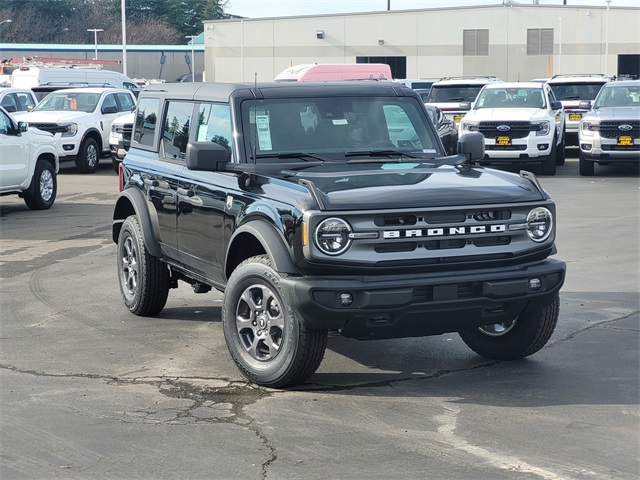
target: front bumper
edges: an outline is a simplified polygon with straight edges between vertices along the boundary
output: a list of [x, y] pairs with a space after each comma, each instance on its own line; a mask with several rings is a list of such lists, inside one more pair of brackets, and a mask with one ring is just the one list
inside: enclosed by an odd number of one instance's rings
[[[398, 275], [354, 277], [283, 277], [282, 283], [287, 293], [288, 301], [306, 324], [315, 328], [339, 329], [344, 336], [365, 339], [392, 338], [433, 335], [459, 331], [484, 325], [512, 320], [526, 310], [538, 308], [552, 302], [564, 282], [566, 266], [562, 261], [548, 259], [542, 262], [512, 269], [487, 269], [447, 274]], [[541, 284], [538, 288], [531, 288], [533, 278]], [[344, 302], [344, 298], [352, 298], [352, 303]]]
[[539, 163], [548, 158], [552, 151], [554, 138], [552, 135], [542, 136], [536, 136], [535, 132], [531, 132], [526, 138], [509, 139], [509, 145], [501, 145], [497, 138], [485, 138], [485, 161], [489, 160], [493, 163], [498, 163], [501, 161], [512, 163], [513, 162], [524, 163], [531, 162]]
[[620, 146], [615, 138], [610, 139], [594, 135], [593, 137], [583, 136], [579, 139], [579, 145], [582, 157], [587, 160], [596, 162], [625, 163], [636, 163], [640, 162], [640, 138], [633, 138], [633, 145], [627, 146]]

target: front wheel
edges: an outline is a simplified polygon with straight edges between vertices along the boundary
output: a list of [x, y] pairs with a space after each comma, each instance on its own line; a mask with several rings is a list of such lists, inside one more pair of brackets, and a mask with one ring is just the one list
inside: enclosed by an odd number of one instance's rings
[[97, 169], [100, 157], [100, 153], [97, 142], [89, 136], [81, 145], [76, 161], [76, 166], [79, 171], [83, 173], [94, 173]]
[[275, 388], [283, 388], [303, 382], [317, 370], [323, 358], [327, 341], [327, 330], [311, 328], [304, 325], [299, 316], [286, 301], [279, 275], [272, 267], [269, 258], [265, 256], [256, 256], [243, 261], [233, 272], [226, 287], [222, 312], [223, 328], [226, 342], [232, 358], [241, 372], [250, 380], [260, 385]]
[[54, 166], [49, 161], [38, 161], [30, 187], [24, 194], [24, 200], [27, 206], [33, 210], [42, 210], [49, 209], [53, 204], [55, 200], [57, 191], [57, 178]]
[[549, 340], [557, 323], [559, 312], [559, 298], [557, 294], [552, 303], [539, 310], [529, 311], [510, 321], [498, 324], [494, 324], [459, 332], [462, 339], [473, 351], [486, 358], [504, 360], [513, 360], [523, 358], [533, 354], [540, 350]]
[[129, 311], [140, 316], [151, 316], [160, 312], [166, 304], [170, 287], [170, 277], [168, 267], [157, 258], [151, 255], [146, 248], [140, 226], [136, 216], [129, 216], [123, 223], [118, 239], [117, 252], [117, 260], [118, 276], [121, 293], [124, 302]]
[[590, 161], [586, 160], [581, 152], [579, 156], [579, 172], [581, 176], [593, 176], [595, 168], [595, 162]]
[[551, 151], [549, 155], [542, 163], [542, 169], [541, 173], [544, 175], [548, 175], [552, 176], [556, 174], [557, 158], [556, 160], [557, 152], [557, 147], [555, 143], [556, 141], [554, 137], [552, 144]]

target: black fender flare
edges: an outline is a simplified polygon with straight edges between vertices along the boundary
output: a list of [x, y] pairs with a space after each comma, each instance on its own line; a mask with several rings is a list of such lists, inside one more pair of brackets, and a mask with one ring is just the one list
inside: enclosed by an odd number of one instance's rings
[[148, 251], [154, 257], [161, 258], [162, 254], [159, 242], [159, 235], [157, 218], [154, 211], [152, 213], [148, 207], [147, 202], [142, 192], [137, 189], [130, 188], [122, 191], [117, 198], [113, 214], [112, 235], [112, 240], [117, 243], [121, 228], [123, 223], [129, 215], [136, 214], [143, 234], [143, 240]]
[[96, 137], [95, 139], [98, 145], [100, 152], [102, 152], [104, 148], [103, 142], [103, 138], [101, 133], [98, 129], [94, 127], [91, 127], [85, 131], [83, 135], [81, 141], [82, 145], [85, 141], [87, 137]]
[[264, 221], [256, 220], [245, 224], [235, 230], [229, 241], [225, 257], [227, 260], [225, 267], [226, 274], [230, 276], [228, 261], [230, 252], [239, 236], [246, 234], [253, 236], [261, 245], [271, 260], [273, 268], [279, 273], [292, 274], [297, 274], [298, 271], [284, 242], [282, 237], [272, 225]]

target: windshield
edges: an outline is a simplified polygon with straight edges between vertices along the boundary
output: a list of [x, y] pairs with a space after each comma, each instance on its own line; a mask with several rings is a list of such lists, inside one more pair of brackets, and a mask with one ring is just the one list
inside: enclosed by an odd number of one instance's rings
[[39, 103], [34, 110], [39, 111], [81, 111], [89, 113], [95, 110], [101, 95], [94, 93], [83, 93], [52, 92]]
[[571, 100], [591, 100], [595, 99], [599, 91], [606, 82], [593, 82], [591, 83], [587, 83], [569, 84], [565, 83], [557, 84], [549, 84], [558, 101]]
[[463, 85], [459, 84], [453, 85], [439, 85], [434, 84], [431, 88], [427, 101], [430, 103], [465, 102], [474, 102], [483, 85]]
[[636, 86], [609, 86], [602, 89], [595, 102], [594, 108], [609, 107], [640, 107], [640, 85]]
[[545, 108], [545, 100], [542, 88], [487, 88], [482, 91], [478, 97], [474, 109], [490, 108]]
[[242, 103], [243, 130], [251, 133], [245, 136], [246, 145], [250, 152], [255, 155], [257, 163], [275, 158], [315, 157], [323, 159], [340, 160], [354, 156], [397, 155], [433, 157], [442, 155], [437, 138], [429, 128], [422, 104], [413, 97], [324, 97], [312, 98], [247, 100]]

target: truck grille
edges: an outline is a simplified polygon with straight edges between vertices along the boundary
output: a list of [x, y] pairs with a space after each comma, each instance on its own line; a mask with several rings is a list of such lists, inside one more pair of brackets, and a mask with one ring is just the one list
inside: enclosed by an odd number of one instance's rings
[[[496, 138], [499, 136], [508, 136], [514, 139], [526, 138], [528, 136], [530, 131], [534, 131], [538, 129], [538, 127], [531, 124], [531, 122], [525, 121], [514, 121], [508, 122], [480, 122], [479, 126], [479, 130], [485, 138]], [[504, 131], [498, 130], [498, 126], [508, 126], [510, 130]]]
[[124, 140], [131, 140], [133, 125], [131, 124], [125, 124], [121, 126], [116, 126], [116, 133], [118, 133], [122, 134]]
[[[474, 264], [480, 265], [490, 261], [505, 264], [548, 255], [554, 240], [554, 234], [542, 244], [535, 244], [529, 237], [526, 230], [527, 215], [536, 205], [509, 204], [496, 205], [425, 209], [411, 209], [402, 211], [350, 212], [340, 216], [350, 224], [353, 232], [353, 240], [348, 250], [340, 256], [341, 261], [353, 265], [372, 266], [397, 269], [424, 266], [449, 266], [453, 268], [470, 268]], [[542, 203], [554, 213], [553, 203]], [[315, 261], [323, 256], [314, 251]], [[314, 229], [315, 221], [310, 223], [310, 232]], [[335, 259], [324, 257], [327, 262]]]
[[[640, 121], [623, 121], [605, 121], [601, 122], [599, 127], [600, 135], [604, 138], [614, 139], [622, 135], [628, 135], [636, 138], [640, 137]], [[628, 125], [632, 127], [632, 130], [623, 131], [618, 128], [622, 125]]]
[[31, 123], [30, 121], [29, 126], [54, 134], [57, 133], [62, 133], [67, 131], [67, 126], [59, 125], [55, 123]]

